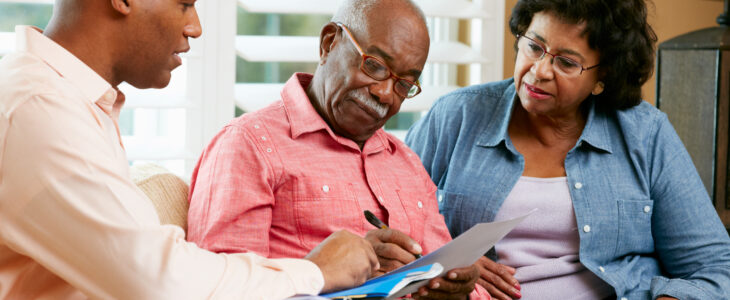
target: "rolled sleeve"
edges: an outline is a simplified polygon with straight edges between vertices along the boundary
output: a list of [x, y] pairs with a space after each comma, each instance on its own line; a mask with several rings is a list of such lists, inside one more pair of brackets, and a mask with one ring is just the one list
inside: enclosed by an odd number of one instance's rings
[[668, 296], [684, 300], [692, 300], [715, 299], [713, 296], [699, 286], [690, 281], [682, 279], [669, 279], [665, 277], [654, 277], [651, 282], [652, 300], [662, 296]]
[[654, 214], [652, 220], [652, 232], [657, 253], [665, 270], [672, 279], [658, 277], [653, 280], [651, 291], [653, 295], [667, 294], [682, 299], [725, 299], [730, 297], [730, 240], [694, 167], [691, 159], [665, 115], [657, 114], [658, 121], [652, 155], [653, 166], [652, 179], [652, 199], [654, 199]]

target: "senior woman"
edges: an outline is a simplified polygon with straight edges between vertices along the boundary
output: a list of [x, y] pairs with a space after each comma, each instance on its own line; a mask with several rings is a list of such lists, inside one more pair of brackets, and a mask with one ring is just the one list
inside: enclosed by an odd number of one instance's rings
[[515, 71], [512, 79], [464, 88], [442, 97], [425, 117], [410, 130], [406, 141], [419, 155], [439, 190], [438, 201], [452, 235], [458, 235], [477, 223], [505, 219], [521, 215], [535, 207], [539, 209], [496, 245], [496, 256], [480, 259], [481, 283], [497, 299], [523, 298], [528, 299], [730, 299], [730, 240], [717, 215], [687, 152], [664, 113], [640, 99], [640, 87], [650, 77], [653, 67], [656, 36], [647, 22], [647, 5], [640, 0], [521, 0], [514, 7], [509, 28], [517, 38]]

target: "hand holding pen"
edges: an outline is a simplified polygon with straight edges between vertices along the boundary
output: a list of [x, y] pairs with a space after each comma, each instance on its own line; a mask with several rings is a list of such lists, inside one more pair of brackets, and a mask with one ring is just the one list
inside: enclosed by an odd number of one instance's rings
[[[368, 232], [365, 239], [369, 241], [373, 247], [380, 263], [380, 268], [375, 272], [374, 277], [387, 273], [413, 261], [413, 257], [420, 258], [422, 250], [420, 246], [412, 239], [402, 232], [389, 228], [386, 224], [377, 218], [372, 212], [365, 210], [364, 214], [369, 223], [379, 229]], [[448, 298], [455, 297], [462, 298], [474, 289], [475, 283], [479, 277], [479, 272], [475, 264], [467, 267], [455, 269], [449, 271], [447, 276], [430, 279], [428, 285], [420, 287], [417, 293], [413, 294], [416, 299], [425, 299], [420, 296], [427, 296], [430, 300], [433, 296], [440, 299], [442, 295]], [[409, 253], [407, 249], [412, 249]]]
[[369, 223], [381, 230], [372, 230], [366, 235], [365, 239], [369, 241], [373, 247], [379, 259], [381, 267], [379, 271], [383, 273], [391, 271], [412, 261], [421, 257], [422, 248], [414, 240], [404, 233], [394, 229], [389, 228], [386, 224], [379, 220], [372, 212], [365, 210], [364, 214]]

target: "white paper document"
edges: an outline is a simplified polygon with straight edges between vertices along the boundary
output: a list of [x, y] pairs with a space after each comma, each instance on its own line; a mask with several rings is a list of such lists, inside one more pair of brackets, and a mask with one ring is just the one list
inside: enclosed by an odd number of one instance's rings
[[[439, 276], [453, 269], [469, 266], [473, 264], [516, 226], [531, 214], [538, 209], [533, 210], [522, 216], [508, 220], [498, 222], [486, 223], [479, 223], [457, 237], [445, 245], [427, 255], [389, 273], [395, 273], [407, 271], [411, 269], [431, 264], [438, 263], [443, 266], [443, 271]], [[423, 282], [422, 284], [409, 286], [392, 297], [393, 298], [399, 297], [416, 291], [421, 286], [428, 282]]]

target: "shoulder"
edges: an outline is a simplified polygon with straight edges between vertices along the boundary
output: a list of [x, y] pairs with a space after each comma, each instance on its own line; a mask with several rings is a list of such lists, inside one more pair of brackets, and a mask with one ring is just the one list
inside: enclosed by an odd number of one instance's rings
[[658, 109], [653, 105], [643, 100], [639, 105], [623, 110], [618, 110], [617, 115], [621, 121], [628, 124], [643, 125], [654, 122], [662, 118], [665, 114]]
[[[25, 53], [15, 53], [5, 56], [0, 62], [0, 119], [9, 125], [5, 128], [5, 133], [16, 132], [22, 132], [26, 137], [48, 142], [61, 141], [68, 135], [76, 135], [82, 133], [92, 133], [98, 125], [98, 119], [90, 109], [91, 104], [76, 86], [60, 75], [37, 56]], [[65, 130], [47, 130], [51, 128], [55, 129], [62, 128]], [[92, 139], [86, 142], [96, 141]]]
[[[430, 179], [430, 177], [426, 171], [418, 154], [414, 151], [403, 141], [399, 139], [390, 133], [384, 132], [387, 136], [391, 143], [395, 144], [395, 150], [393, 158], [401, 161], [406, 163], [407, 167], [409, 167], [411, 171], [410, 173], [421, 178], [425, 182], [429, 185], [433, 185]], [[397, 165], [395, 162], [393, 165]]]
[[279, 100], [257, 111], [245, 113], [238, 117], [230, 121], [226, 127], [237, 131], [241, 131], [253, 133], [263, 130], [270, 132], [275, 131], [280, 131], [284, 130], [289, 131], [290, 125], [284, 107], [283, 102]]
[[[462, 130], [471, 131], [477, 127], [484, 127], [493, 122], [499, 122], [499, 118], [502, 118], [502, 111], [508, 109], [514, 96], [514, 87], [512, 78], [506, 80], [471, 86], [459, 89], [445, 95], [438, 99], [420, 124], [427, 126], [443, 134], [451, 135], [456, 130]], [[416, 130], [421, 127], [416, 126]]]
[[287, 118], [281, 101], [276, 101], [270, 105], [254, 112], [249, 112], [233, 119], [221, 129], [213, 139], [209, 143], [205, 152], [216, 153], [232, 153], [237, 158], [244, 153], [247, 155], [257, 155], [262, 153], [266, 153], [268, 148], [272, 148], [272, 143], [277, 144], [291, 136], [290, 125]]
[[383, 131], [384, 134], [391, 143], [395, 145], [395, 150], [394, 155], [401, 157], [405, 157], [407, 161], [411, 164], [420, 166], [421, 164], [417, 154], [403, 141], [398, 138], [392, 134], [387, 132]]
[[490, 109], [496, 106], [500, 100], [513, 84], [512, 78], [506, 80], [470, 86], [458, 89], [447, 94], [438, 99], [434, 105], [433, 110], [447, 112], [470, 111], [474, 111], [478, 112], [485, 109]]
[[39, 58], [33, 55], [25, 53], [13, 53], [4, 57], [0, 61], [0, 113], [7, 116], [12, 114], [15, 110], [27, 103], [42, 96], [46, 98], [53, 98], [60, 95], [62, 91], [74, 90], [67, 87], [68, 83], [49, 66]]
[[644, 142], [653, 140], [652, 136], [656, 136], [658, 131], [667, 126], [671, 126], [667, 118], [666, 114], [661, 111], [651, 104], [643, 100], [639, 105], [623, 110], [618, 110], [616, 113], [616, 118], [628, 139], [634, 139], [638, 142]]

